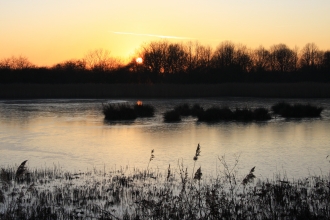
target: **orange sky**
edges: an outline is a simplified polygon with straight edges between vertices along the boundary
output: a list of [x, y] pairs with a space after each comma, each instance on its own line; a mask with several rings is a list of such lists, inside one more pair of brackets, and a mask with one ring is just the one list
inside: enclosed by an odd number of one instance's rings
[[112, 56], [126, 59], [134, 55], [135, 50], [139, 48], [142, 43], [160, 39], [157, 35], [177, 37], [168, 40], [184, 42], [189, 41], [196, 41], [214, 48], [222, 41], [229, 40], [235, 43], [241, 43], [252, 48], [262, 45], [267, 48], [273, 44], [284, 43], [291, 47], [297, 46], [301, 48], [307, 43], [313, 42], [324, 50], [330, 49], [330, 0], [235, 0], [231, 1], [223, 0], [192, 0], [188, 1], [178, 0], [157, 1], [151, 0], [141, 0], [137, 1], [129, 0], [118, 1], [106, 0], [28, 0], [0, 1], [0, 60], [7, 57], [20, 55], [28, 57], [31, 62], [37, 65], [51, 65], [74, 58], [82, 58], [88, 51], [102, 48], [111, 51]]

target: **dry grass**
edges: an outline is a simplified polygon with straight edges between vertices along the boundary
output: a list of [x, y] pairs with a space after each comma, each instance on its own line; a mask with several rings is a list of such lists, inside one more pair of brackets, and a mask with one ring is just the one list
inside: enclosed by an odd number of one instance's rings
[[[330, 219], [330, 205], [329, 176], [320, 177], [312, 176], [300, 180], [290, 181], [280, 178], [272, 180], [256, 180], [254, 173], [257, 168], [253, 167], [250, 171], [246, 171], [247, 175], [239, 176], [236, 168], [239, 161], [239, 155], [235, 158], [235, 162], [231, 165], [227, 163], [225, 156], [219, 157], [220, 164], [219, 171], [215, 177], [202, 175], [202, 167], [192, 172], [181, 162], [175, 170], [170, 166], [163, 172], [152, 168], [150, 162], [155, 159], [153, 150], [151, 153], [147, 170], [143, 171], [127, 168], [115, 171], [95, 170], [78, 173], [69, 173], [55, 166], [49, 169], [37, 170], [24, 169], [19, 182], [16, 177], [16, 172], [22, 168], [8, 167], [2, 169], [1, 179], [6, 178], [1, 182], [0, 199], [0, 219]], [[198, 144], [193, 160], [196, 161], [201, 156], [201, 146]]]

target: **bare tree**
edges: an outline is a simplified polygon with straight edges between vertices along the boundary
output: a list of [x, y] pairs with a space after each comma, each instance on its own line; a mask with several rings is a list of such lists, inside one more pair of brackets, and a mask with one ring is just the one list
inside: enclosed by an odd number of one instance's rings
[[246, 46], [242, 45], [238, 45], [236, 50], [235, 51], [234, 62], [235, 66], [241, 70], [243, 72], [250, 72], [252, 68], [253, 64], [251, 57], [251, 53], [249, 49]]
[[212, 58], [213, 62], [215, 68], [222, 69], [232, 67], [235, 63], [235, 46], [232, 42], [228, 41], [224, 41], [226, 42], [222, 42], [216, 49], [214, 53]]
[[322, 64], [322, 69], [328, 71], [330, 71], [330, 51], [328, 51], [330, 50], [326, 51], [323, 53]]
[[0, 61], [0, 67], [3, 68], [18, 70], [33, 68], [36, 66], [28, 60], [29, 59], [23, 56], [20, 56], [16, 57], [12, 56], [11, 58], [7, 58]]
[[105, 71], [109, 71], [113, 70], [117, 68], [121, 65], [119, 60], [110, 56], [110, 51], [101, 49], [96, 49], [98, 50], [91, 51], [87, 53], [84, 59], [87, 68], [92, 70]]
[[87, 66], [85, 60], [70, 60], [62, 63], [57, 64], [52, 67], [53, 69], [62, 70], [75, 71], [79, 71], [86, 70], [87, 68]]
[[254, 50], [252, 54], [252, 56], [253, 66], [255, 71], [268, 71], [270, 68], [270, 52], [263, 47], [264, 46], [259, 46], [259, 48]]
[[300, 60], [300, 64], [302, 68], [313, 69], [317, 68], [321, 63], [322, 59], [322, 53], [314, 43], [307, 43], [303, 48], [301, 51]]
[[285, 44], [279, 44], [271, 47], [270, 52], [270, 66], [272, 71], [287, 72], [293, 71], [296, 70], [297, 62], [297, 52], [288, 48]]
[[176, 44], [169, 44], [167, 48], [165, 56], [166, 56], [165, 61], [165, 72], [170, 74], [184, 72], [187, 70], [188, 66], [188, 54], [185, 50], [183, 46], [180, 44], [174, 43]]
[[140, 53], [143, 60], [143, 64], [145, 68], [145, 70], [156, 73], [162, 73], [165, 71], [166, 61], [166, 54], [168, 46], [168, 42], [166, 41], [160, 41], [156, 42], [152, 42], [147, 45], [142, 46], [142, 50]]
[[249, 72], [252, 68], [252, 64], [251, 53], [249, 49], [245, 46], [243, 45], [235, 45], [234, 43], [227, 41], [225, 41], [220, 44], [215, 51], [212, 58], [213, 64], [215, 68], [219, 69], [236, 70], [234, 71]]
[[196, 42], [195, 49], [194, 59], [195, 61], [195, 68], [198, 69], [205, 69], [209, 68], [211, 64], [212, 54], [212, 50], [210, 46], [204, 46], [197, 43]]

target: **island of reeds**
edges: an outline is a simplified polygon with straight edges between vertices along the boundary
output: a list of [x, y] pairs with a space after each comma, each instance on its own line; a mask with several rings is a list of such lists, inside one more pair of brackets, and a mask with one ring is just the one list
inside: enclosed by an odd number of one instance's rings
[[102, 104], [103, 112], [104, 115], [106, 120], [134, 120], [139, 117], [152, 117], [154, 116], [154, 112], [155, 110], [153, 106], [147, 104], [143, 104], [140, 100], [134, 105], [132, 106], [127, 103], [117, 104], [110, 103], [104, 104]]
[[323, 107], [317, 107], [310, 104], [303, 104], [299, 103], [295, 104], [291, 104], [284, 102], [279, 102], [271, 107], [274, 113], [286, 118], [300, 118], [311, 117], [309, 118], [316, 117], [320, 117], [321, 112], [323, 111]]
[[166, 111], [163, 116], [165, 122], [177, 122], [181, 121], [181, 117], [186, 117], [188, 116], [197, 117], [199, 122], [216, 122], [227, 121], [250, 122], [267, 121], [272, 119], [272, 115], [279, 115], [285, 118], [307, 118], [320, 117], [323, 108], [321, 107], [314, 106], [310, 104], [297, 104], [291, 105], [284, 102], [274, 104], [271, 108], [272, 112], [266, 108], [262, 107], [251, 109], [253, 108], [236, 108], [233, 110], [226, 106], [222, 107], [214, 106], [205, 110], [199, 104], [195, 104], [191, 107], [190, 105], [186, 104], [182, 104], [175, 107], [171, 110]]
[[301, 179], [291, 180], [278, 176], [274, 179], [257, 179], [255, 175], [258, 167], [254, 167], [242, 170], [245, 174], [240, 177], [237, 173], [239, 156], [235, 157], [235, 164], [228, 165], [225, 156], [218, 156], [220, 166], [215, 176], [204, 176], [202, 167], [196, 167], [196, 162], [201, 155], [201, 147], [199, 143], [192, 158], [194, 164], [192, 168], [186, 167], [183, 162], [179, 160], [177, 166], [169, 165], [166, 170], [152, 169], [152, 162], [155, 158], [155, 150], [151, 151], [150, 158], [146, 157], [146, 170], [124, 168], [110, 171], [96, 169], [84, 172], [71, 173], [58, 167], [38, 169], [29, 169], [25, 160], [19, 167], [10, 166], [1, 168], [0, 185], [0, 219], [330, 219], [330, 201], [329, 176], [307, 176]]
[[[272, 115], [278, 115], [284, 118], [311, 118], [320, 117], [323, 107], [313, 106], [315, 105], [297, 103], [292, 105], [285, 102], [280, 102], [271, 106], [271, 112], [266, 108], [262, 107], [254, 108], [236, 108], [233, 110], [226, 106], [222, 107], [214, 106], [205, 110], [199, 104], [195, 104], [192, 106], [186, 103], [175, 106], [174, 109], [164, 112], [163, 115], [164, 122], [180, 122], [182, 117], [187, 117], [189, 116], [197, 118], [199, 122], [217, 122], [226, 121], [249, 122], [267, 121], [272, 119]], [[155, 109], [151, 104], [143, 104], [142, 101], [139, 101], [133, 106], [126, 103], [120, 104], [116, 104], [110, 103], [106, 104], [102, 104], [103, 112], [106, 120], [134, 120], [138, 117], [154, 117]]]

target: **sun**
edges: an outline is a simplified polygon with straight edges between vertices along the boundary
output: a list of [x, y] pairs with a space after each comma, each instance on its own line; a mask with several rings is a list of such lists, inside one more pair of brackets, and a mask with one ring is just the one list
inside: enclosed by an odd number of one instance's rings
[[144, 60], [140, 57], [138, 57], [137, 59], [136, 57], [136, 62], [137, 64], [141, 64], [143, 61]]

